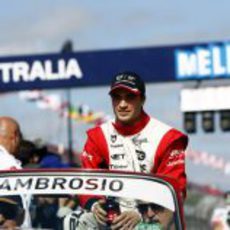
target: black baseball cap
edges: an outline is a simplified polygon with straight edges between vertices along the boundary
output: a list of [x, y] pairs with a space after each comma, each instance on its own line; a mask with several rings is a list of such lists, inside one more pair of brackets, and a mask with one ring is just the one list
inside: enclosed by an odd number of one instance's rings
[[115, 75], [112, 81], [109, 94], [111, 95], [116, 89], [121, 88], [125, 89], [133, 93], [138, 95], [145, 96], [145, 85], [143, 81], [139, 75], [133, 72], [125, 71], [126, 72], [122, 72]]

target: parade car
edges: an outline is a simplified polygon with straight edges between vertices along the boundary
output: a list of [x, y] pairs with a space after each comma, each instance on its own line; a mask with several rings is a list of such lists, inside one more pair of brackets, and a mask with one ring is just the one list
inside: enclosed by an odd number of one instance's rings
[[133, 209], [141, 215], [141, 221], [135, 226], [134, 230], [150, 230], [163, 229], [178, 230], [185, 229], [182, 204], [180, 197], [178, 186], [174, 180], [166, 177], [141, 174], [99, 170], [59, 169], [48, 170], [44, 169], [42, 170], [33, 170], [3, 171], [0, 175], [0, 229], [45, 229], [70, 230], [81, 229], [86, 230], [101, 229], [101, 225], [96, 225], [89, 216], [94, 217], [90, 210], [86, 210], [81, 204], [81, 199], [87, 196], [96, 197], [103, 197], [106, 202], [104, 207], [108, 214], [107, 222], [103, 229], [110, 229], [113, 220], [122, 210], [122, 202], [131, 203]]

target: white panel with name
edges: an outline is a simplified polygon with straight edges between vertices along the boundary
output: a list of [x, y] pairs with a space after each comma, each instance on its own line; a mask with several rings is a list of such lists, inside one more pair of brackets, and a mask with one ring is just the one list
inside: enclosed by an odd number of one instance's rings
[[223, 86], [221, 87], [210, 87], [195, 89], [182, 89], [181, 94], [181, 103], [180, 107], [182, 112], [203, 111], [229, 110], [230, 108], [230, 86]]

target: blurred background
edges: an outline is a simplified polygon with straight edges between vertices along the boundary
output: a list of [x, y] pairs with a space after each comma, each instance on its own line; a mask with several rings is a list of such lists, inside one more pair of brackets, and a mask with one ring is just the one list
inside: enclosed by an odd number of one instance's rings
[[[203, 44], [207, 47], [214, 44], [226, 44], [230, 39], [229, 21], [230, 17], [229, 10], [230, 2], [226, 0], [213, 1], [203, 0], [184, 1], [180, 0], [170, 1], [134, 0], [118, 1], [69, 0], [33, 0], [9, 1], [2, 0], [0, 11], [0, 27], [2, 32], [0, 39], [0, 55], [1, 59], [21, 56], [58, 54], [71, 52], [85, 54], [94, 54], [95, 59], [97, 52], [109, 52], [115, 50], [145, 49], [189, 46], [189, 50], [197, 44]], [[205, 78], [205, 80], [195, 78], [188, 81], [173, 80], [164, 82], [149, 80], [147, 84], [147, 96], [146, 111], [155, 117], [187, 133], [190, 138], [190, 144], [187, 155], [187, 172], [189, 184], [188, 197], [185, 208], [189, 229], [208, 229], [212, 211], [220, 201], [224, 192], [230, 189], [230, 164], [229, 141], [230, 135], [229, 128], [230, 116], [228, 107], [219, 108], [215, 105], [221, 102], [216, 98], [212, 99], [211, 109], [189, 106], [189, 101], [183, 95], [191, 89], [203, 89], [207, 87], [222, 87], [230, 84], [227, 78], [215, 80], [212, 73], [212, 80]], [[12, 116], [19, 121], [25, 138], [34, 142], [40, 146], [45, 146], [62, 157], [65, 162], [79, 165], [78, 157], [86, 138], [85, 131], [89, 128], [104, 121], [113, 116], [112, 109], [108, 95], [108, 84], [94, 86], [74, 87], [51, 89], [36, 89], [36, 84], [33, 91], [12, 91], [2, 90], [0, 97], [0, 115]], [[204, 91], [200, 91], [199, 97], [206, 98]], [[225, 128], [222, 127], [221, 118], [225, 117]], [[168, 68], [166, 63], [161, 63], [162, 67]], [[226, 95], [230, 95], [228, 87], [227, 91]], [[203, 105], [210, 102], [204, 100]], [[101, 66], [102, 70], [109, 67]], [[222, 108], [226, 113], [222, 114]]]

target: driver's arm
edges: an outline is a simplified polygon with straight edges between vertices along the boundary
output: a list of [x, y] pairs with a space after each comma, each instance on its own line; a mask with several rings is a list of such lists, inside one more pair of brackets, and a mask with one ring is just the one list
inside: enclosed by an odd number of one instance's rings
[[104, 136], [99, 126], [87, 131], [87, 138], [86, 143], [85, 143], [83, 152], [81, 155], [81, 167], [87, 169], [100, 169], [104, 168], [104, 169], [108, 168], [109, 161], [108, 156], [108, 149], [106, 141]]
[[187, 136], [173, 129], [170, 132], [163, 140], [161, 143], [155, 158], [155, 162], [156, 161], [154, 165], [153, 172], [157, 174], [171, 177], [178, 181], [179, 186], [182, 193], [183, 198], [187, 197], [186, 196], [186, 191], [187, 181], [185, 167], [185, 150], [187, 146], [188, 140]]
[[[81, 155], [81, 167], [85, 169], [99, 169], [108, 168], [108, 150], [106, 142], [103, 134], [100, 128], [99, 127], [95, 127], [87, 132], [87, 140], [85, 144], [83, 153]], [[85, 196], [80, 196], [80, 203], [82, 207], [88, 210], [91, 210], [92, 205], [98, 200], [103, 198], [103, 196], [92, 196], [83, 195]]]

